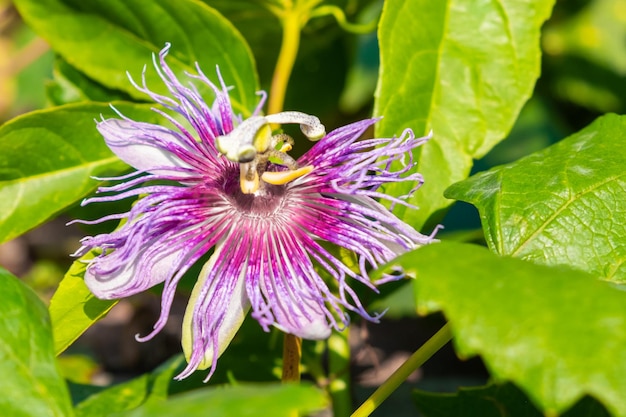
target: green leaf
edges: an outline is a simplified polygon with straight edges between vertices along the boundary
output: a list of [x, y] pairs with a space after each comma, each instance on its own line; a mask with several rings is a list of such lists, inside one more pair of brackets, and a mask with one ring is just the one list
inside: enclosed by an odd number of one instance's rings
[[[443, 190], [453, 183], [466, 178], [472, 165], [472, 158], [479, 158], [507, 135], [524, 103], [530, 96], [539, 73], [540, 57], [539, 41], [541, 25], [550, 14], [554, 1], [546, 0], [482, 2], [413, 0], [385, 2], [379, 30], [381, 66], [374, 113], [385, 117], [377, 124], [376, 137], [388, 137], [401, 134], [408, 126], [419, 136], [433, 130], [434, 138], [415, 154], [419, 172], [424, 175], [425, 184], [410, 200], [420, 210], [410, 210], [398, 204], [396, 214], [420, 229], [432, 214], [438, 222], [441, 212], [452, 203], [443, 197]], [[394, 195], [406, 195], [416, 184], [391, 184], [385, 191]]]
[[[426, 417], [499, 417], [503, 416], [512, 417], [543, 417], [544, 415], [538, 411], [523, 393], [511, 383], [500, 385], [490, 385], [485, 387], [463, 388], [458, 392], [451, 394], [433, 393], [417, 390], [413, 392], [413, 397], [421, 413]], [[596, 401], [589, 397], [585, 397], [565, 413], [561, 417], [609, 417], [607, 411]]]
[[94, 296], [85, 284], [83, 278], [87, 265], [86, 261], [93, 258], [96, 254], [93, 250], [74, 262], [59, 285], [50, 302], [49, 311], [54, 331], [54, 350], [57, 355], [65, 350], [83, 333], [94, 323], [104, 316], [119, 300], [100, 300]]
[[94, 101], [107, 102], [121, 100], [130, 100], [130, 96], [122, 92], [109, 89], [89, 78], [75, 68], [68, 64], [64, 59], [58, 57], [55, 61], [53, 70], [54, 80], [50, 82], [46, 85], [46, 89], [49, 100], [56, 105], [61, 105], [75, 102], [86, 101]]
[[[172, 46], [168, 61], [173, 70], [180, 75], [185, 71], [195, 73], [194, 62], [198, 62], [208, 77], [218, 82], [214, 66], [218, 65], [226, 83], [236, 88], [230, 93], [237, 111], [247, 112], [254, 108], [258, 100], [256, 93], [258, 86], [252, 55], [244, 39], [228, 21], [212, 8], [196, 0], [155, 0], [149, 3], [141, 0], [111, 0], [104, 2], [73, 0], [16, 0], [15, 4], [26, 22], [36, 30], [68, 63], [94, 80], [110, 88], [124, 91], [137, 98], [146, 100], [146, 96], [134, 89], [127, 79], [126, 71], [130, 72], [134, 79], [140, 81], [142, 68], [151, 61], [151, 53], [158, 53], [168, 41]], [[163, 93], [168, 91], [154, 70], [146, 72], [147, 85], [155, 91]], [[211, 90], [200, 82], [196, 84], [202, 91], [212, 95]]]
[[[93, 191], [98, 183], [89, 177], [116, 174], [128, 168], [113, 155], [96, 129], [94, 119], [102, 117], [117, 117], [109, 105], [86, 103], [33, 112], [16, 118], [0, 127], [0, 243], [11, 239], [40, 224]], [[116, 102], [116, 108], [129, 117], [135, 117], [147, 122], [158, 120], [158, 116], [147, 107]]]
[[404, 280], [398, 283], [390, 283], [380, 288], [381, 293], [376, 296], [373, 301], [368, 307], [369, 310], [379, 312], [385, 311], [385, 318], [396, 319], [407, 317], [414, 317], [416, 312], [416, 305], [414, 293], [414, 289], [415, 281], [410, 279], [408, 283]]
[[321, 410], [326, 404], [326, 400], [322, 392], [313, 387], [304, 385], [269, 385], [242, 385], [231, 387], [227, 386], [209, 389], [202, 389], [172, 397], [166, 402], [151, 402], [133, 411], [117, 414], [116, 417], [169, 417], [175, 415], [183, 415], [187, 417], [204, 417], [208, 415], [215, 417], [223, 417], [230, 416], [234, 417], [255, 416], [259, 414], [278, 417], [305, 414]]
[[92, 395], [76, 405], [76, 417], [106, 417], [113, 414], [133, 410], [149, 401], [160, 404], [167, 398], [168, 387], [180, 365], [184, 360], [183, 355], [178, 355], [161, 366], [151, 374], [146, 374], [127, 382], [115, 385]]
[[50, 324], [46, 309], [35, 293], [23, 283], [0, 267], [0, 292], [2, 299], [0, 306], [0, 332], [2, 339], [0, 346], [0, 383], [0, 408], [3, 416], [20, 417], [45, 417], [49, 416], [66, 417], [74, 415], [71, 405], [68, 390], [56, 366]]
[[427, 246], [399, 257], [395, 262], [416, 276], [418, 309], [420, 313], [442, 311], [451, 324], [457, 351], [463, 358], [480, 354], [491, 374], [498, 380], [511, 380], [523, 390], [545, 414], [561, 413], [587, 394], [599, 399], [616, 416], [626, 416], [626, 354], [624, 348], [626, 344], [626, 294], [584, 272], [564, 268], [538, 265], [514, 258], [497, 256], [485, 248], [473, 245], [442, 242]]
[[626, 155], [623, 151], [623, 144], [626, 139], [626, 116], [607, 115], [598, 119], [585, 129], [550, 147], [520, 160], [476, 175], [449, 188], [445, 196], [469, 202], [478, 207], [489, 247], [499, 254], [516, 256], [542, 264], [566, 264], [611, 281], [626, 282], [626, 219], [618, 213], [626, 213], [626, 179], [624, 171]]

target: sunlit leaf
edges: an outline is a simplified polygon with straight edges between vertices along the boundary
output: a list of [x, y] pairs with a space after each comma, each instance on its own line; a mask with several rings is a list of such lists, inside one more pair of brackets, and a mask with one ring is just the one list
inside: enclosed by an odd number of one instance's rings
[[543, 264], [566, 264], [591, 273], [598, 277], [619, 282], [626, 282], [626, 206], [626, 153], [622, 150], [626, 138], [626, 116], [607, 115], [599, 119], [585, 129], [550, 147], [515, 162], [476, 175], [465, 181], [454, 185], [446, 192], [447, 196], [469, 202], [478, 207], [488, 243], [491, 249], [499, 254], [515, 256]]
[[0, 306], [0, 332], [2, 339], [0, 346], [0, 386], [0, 408], [2, 416], [37, 417], [69, 417], [74, 415], [71, 405], [68, 391], [56, 365], [49, 319], [45, 307], [34, 292], [19, 280], [4, 270], [0, 268], [0, 292], [2, 299]]
[[169, 417], [175, 415], [183, 415], [187, 417], [204, 417], [208, 415], [219, 417], [234, 417], [259, 415], [259, 414], [276, 417], [289, 417], [295, 415], [302, 415], [323, 409], [327, 401], [322, 392], [313, 387], [305, 385], [237, 385], [239, 386], [203, 389], [171, 397], [166, 403], [151, 402], [133, 411], [118, 414], [119, 417]]
[[[421, 413], [426, 417], [500, 417], [504, 415], [508, 417], [544, 417], [543, 413], [539, 412], [523, 393], [511, 383], [499, 385], [493, 384], [485, 387], [463, 388], [455, 393], [433, 393], [416, 390], [413, 397]], [[560, 416], [565, 417], [609, 417], [609, 415], [601, 405], [591, 398], [586, 397]]]
[[119, 300], [100, 300], [94, 296], [84, 283], [83, 278], [87, 265], [87, 261], [95, 256], [92, 251], [74, 262], [62, 280], [50, 302], [49, 311], [54, 331], [54, 348], [57, 355], [66, 349], [93, 324], [101, 318], [116, 304]]
[[[97, 182], [89, 177], [119, 173], [128, 168], [108, 148], [96, 128], [95, 119], [102, 117], [117, 117], [112, 109], [106, 104], [86, 103], [33, 112], [16, 118], [0, 127], [0, 242], [9, 240], [40, 224], [90, 193], [96, 188]], [[125, 115], [149, 122], [158, 118], [148, 107], [119, 103], [115, 106]]]
[[[207, 76], [217, 83], [215, 66], [218, 65], [227, 85], [235, 87], [231, 94], [239, 112], [247, 112], [254, 109], [258, 100], [256, 93], [258, 86], [251, 52], [241, 35], [228, 21], [212, 8], [198, 1], [190, 0], [154, 0], [148, 4], [141, 0], [111, 0], [104, 2], [87, 2], [80, 0], [16, 0], [15, 4], [26, 22], [36, 30], [68, 63], [94, 80], [110, 88], [127, 92], [134, 97], [146, 100], [145, 96], [134, 89], [127, 79], [126, 70], [137, 80], [141, 80], [141, 72], [144, 65], [151, 64], [151, 55], [162, 49], [167, 41], [172, 44], [169, 62], [174, 71], [181, 75], [184, 71], [195, 72], [194, 63], [198, 62]], [[155, 71], [150, 70], [146, 74], [148, 86], [153, 90], [165, 93], [166, 89]], [[210, 95], [211, 89], [198, 83], [198, 87]]]
[[76, 417], [105, 417], [135, 409], [148, 402], [161, 404], [168, 397], [168, 387], [184, 359], [181, 354], [165, 363], [152, 373], [146, 374], [126, 382], [108, 388], [94, 394], [81, 401], [76, 407]]
[[416, 278], [416, 294], [419, 313], [442, 311], [451, 324], [456, 350], [463, 358], [479, 354], [495, 380], [511, 380], [524, 391], [540, 410], [547, 414], [561, 413], [587, 394], [596, 398], [617, 416], [626, 416], [626, 354], [623, 348], [626, 344], [626, 294], [586, 273], [565, 268], [540, 265], [509, 257], [501, 257], [480, 246], [446, 242], [429, 245], [400, 257], [395, 261]]
[[[554, 1], [534, 0], [522, 2], [510, 0], [494, 2], [463, 1], [397, 0], [386, 2], [379, 29], [381, 68], [374, 113], [384, 117], [377, 126], [376, 137], [399, 135], [409, 126], [420, 136], [433, 130], [434, 138], [415, 155], [418, 162], [417, 170], [425, 176], [425, 184], [410, 201], [420, 210], [410, 210], [397, 205], [397, 213], [416, 227], [422, 227], [430, 216], [448, 207], [452, 203], [443, 197], [443, 190], [453, 183], [462, 180], [469, 174], [473, 158], [481, 157], [507, 135], [524, 103], [530, 96], [539, 73], [540, 55], [539, 43], [540, 27], [550, 14]], [[416, 184], [395, 184], [387, 187], [387, 192], [403, 196]], [[434, 221], [440, 220], [440, 213], [435, 215]]]

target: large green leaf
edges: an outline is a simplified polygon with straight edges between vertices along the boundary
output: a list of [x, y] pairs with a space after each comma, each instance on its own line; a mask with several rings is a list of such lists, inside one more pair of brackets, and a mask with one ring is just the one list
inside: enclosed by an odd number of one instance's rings
[[515, 162], [481, 173], [453, 186], [446, 192], [447, 196], [469, 202], [478, 207], [488, 243], [491, 249], [499, 254], [510, 255], [545, 264], [567, 264], [606, 279], [621, 282], [626, 282], [626, 220], [623, 215], [626, 211], [626, 154], [623, 150], [623, 144], [626, 139], [626, 116], [608, 115], [600, 118], [583, 130], [548, 148]]
[[626, 416], [626, 349], [626, 294], [586, 273], [561, 267], [544, 266], [509, 257], [499, 257], [482, 246], [444, 242], [430, 245], [399, 257], [396, 262], [408, 272], [416, 275], [418, 311], [422, 313], [442, 311], [451, 324], [457, 351], [463, 357], [479, 354], [496, 380], [511, 380], [526, 392], [536, 405], [546, 413], [561, 413], [587, 394], [596, 398], [617, 416]]
[[86, 261], [94, 257], [94, 253], [90, 252], [74, 262], [59, 285], [50, 302], [49, 311], [54, 331], [54, 350], [57, 355], [66, 349], [83, 333], [94, 323], [102, 317], [116, 304], [119, 300], [100, 300], [94, 296], [85, 284], [83, 278], [87, 265]]
[[45, 307], [34, 292], [19, 280], [0, 268], [0, 292], [2, 299], [0, 306], [0, 332], [2, 339], [0, 346], [0, 385], [0, 408], [2, 416], [17, 417], [46, 417], [50, 416], [63, 417], [73, 416], [68, 390], [56, 366], [50, 324]]
[[[511, 417], [541, 417], [545, 415], [540, 413], [522, 392], [512, 384], [508, 383], [500, 385], [491, 385], [484, 387], [465, 388], [456, 393], [433, 393], [415, 390], [413, 396], [421, 413], [426, 417], [500, 417], [504, 416]], [[604, 408], [592, 398], [585, 397], [565, 413], [561, 417], [610, 417]]]
[[322, 409], [327, 402], [322, 392], [313, 387], [304, 385], [277, 385], [240, 385], [232, 387], [221, 387], [209, 389], [201, 389], [192, 392], [171, 397], [167, 402], [150, 402], [133, 411], [117, 414], [116, 417], [167, 417], [178, 415], [189, 417], [204, 417], [208, 415], [215, 417], [239, 417], [265, 415], [275, 417], [301, 415]]
[[[127, 168], [107, 147], [96, 129], [94, 119], [101, 117], [115, 117], [115, 113], [107, 104], [88, 104], [71, 105], [30, 113], [12, 120], [0, 127], [0, 242], [7, 241], [38, 225], [91, 192], [98, 185], [90, 176], [115, 174]], [[119, 103], [115, 106], [125, 115], [149, 122], [158, 120], [158, 116], [146, 106]]]
[[183, 356], [179, 355], [162, 365], [151, 374], [145, 374], [132, 380], [108, 388], [87, 397], [76, 406], [77, 417], [107, 417], [113, 414], [133, 410], [148, 402], [162, 403], [168, 397], [168, 388], [176, 372], [184, 360]]
[[[554, 0], [504, 0], [495, 2], [456, 0], [439, 1], [421, 0], [393, 0], [385, 3], [379, 30], [381, 67], [374, 114], [385, 117], [377, 124], [376, 136], [383, 137], [401, 134], [404, 128], [411, 127], [418, 136], [433, 131], [434, 138], [417, 153], [418, 170], [425, 176], [425, 184], [410, 201], [421, 209], [412, 211], [398, 205], [397, 213], [414, 226], [421, 227], [431, 215], [449, 206], [450, 202], [443, 197], [443, 190], [453, 183], [466, 178], [472, 165], [472, 158], [481, 157], [508, 133], [524, 103], [530, 96], [539, 73], [540, 54], [539, 43], [540, 27], [550, 14]], [[406, 194], [415, 184], [391, 184], [386, 191], [396, 195]]]
[[[183, 71], [195, 72], [194, 62], [198, 62], [208, 77], [216, 82], [215, 66], [218, 65], [226, 83], [235, 87], [231, 94], [238, 110], [245, 112], [254, 108], [258, 99], [255, 94], [258, 87], [253, 59], [245, 40], [229, 22], [213, 9], [197, 0], [156, 0], [149, 2], [134, 0], [85, 1], [81, 0], [16, 0], [15, 4], [26, 21], [69, 63], [93, 79], [108, 87], [124, 91], [138, 98], [147, 98], [132, 87], [127, 78], [126, 71], [130, 72], [135, 80], [141, 81], [141, 71], [144, 65], [150, 62], [152, 53], [156, 53], [168, 42], [172, 44], [169, 62], [175, 72], [182, 75]], [[146, 73], [148, 86], [155, 91], [167, 92], [155, 71], [151, 70]], [[198, 83], [199, 87], [210, 94], [210, 89]]]

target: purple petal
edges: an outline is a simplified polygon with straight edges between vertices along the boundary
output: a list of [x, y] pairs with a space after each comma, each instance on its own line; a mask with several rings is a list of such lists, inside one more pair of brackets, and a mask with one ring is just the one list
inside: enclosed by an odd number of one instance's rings
[[94, 259], [87, 269], [84, 276], [85, 284], [99, 299], [116, 299], [126, 297], [143, 291], [165, 281], [176, 271], [182, 250], [156, 255], [145, 262], [144, 256], [146, 249], [132, 261], [121, 263], [119, 257], [114, 256], [115, 252], [106, 256]]
[[185, 162], [177, 155], [172, 152], [167, 148], [180, 146], [180, 141], [176, 136], [174, 132], [162, 127], [146, 123], [136, 122], [120, 119], [107, 119], [97, 124], [97, 128], [104, 138], [108, 146], [120, 159], [138, 170], [157, 174], [186, 173], [191, 169], [191, 165]]
[[[214, 366], [218, 357], [225, 351], [240, 327], [250, 306], [245, 291], [244, 281], [246, 268], [242, 269], [239, 277], [228, 277], [234, 279], [235, 283], [224, 299], [224, 294], [218, 292], [222, 291], [224, 286], [217, 283], [215, 279], [211, 282], [207, 282], [219, 257], [220, 250], [217, 249], [204, 266], [193, 289], [184, 317], [182, 331], [182, 344], [185, 356], [188, 362], [192, 362], [192, 356], [197, 363], [196, 369], [205, 369], [212, 367], [211, 374], [214, 370]], [[215, 303], [220, 307], [221, 312], [205, 317], [209, 321], [221, 319], [219, 323], [211, 323], [207, 328], [217, 327], [217, 331], [212, 336], [214, 343], [205, 344], [200, 340], [202, 335], [198, 331], [206, 328], [196, 328], [197, 316], [200, 312], [196, 311], [199, 297], [206, 299], [214, 299], [219, 295], [219, 303]], [[202, 353], [197, 351], [199, 346], [205, 346]]]

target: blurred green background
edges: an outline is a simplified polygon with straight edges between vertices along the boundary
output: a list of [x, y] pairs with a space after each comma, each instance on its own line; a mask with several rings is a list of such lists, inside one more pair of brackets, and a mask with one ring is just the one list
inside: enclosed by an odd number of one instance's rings
[[[543, 51], [542, 72], [533, 96], [525, 106], [508, 138], [475, 164], [474, 172], [512, 161], [550, 145], [585, 126], [601, 114], [608, 112], [626, 113], [626, 0], [559, 0], [543, 31], [542, 46]], [[310, 97], [306, 107], [299, 110], [316, 114], [331, 128], [370, 115], [378, 70], [378, 51], [375, 33], [357, 36], [343, 32], [331, 18], [316, 19], [304, 30], [299, 60], [294, 72], [286, 102], [287, 109], [302, 96]], [[65, 375], [74, 382], [104, 384], [150, 370], [179, 349], [179, 328], [174, 325], [149, 344], [137, 344], [132, 336], [151, 326], [159, 309], [158, 294], [144, 294], [120, 304], [99, 326], [92, 329], [61, 360]], [[55, 92], [53, 86], [55, 58], [45, 43], [23, 24], [9, 0], [0, 0], [0, 124], [25, 112], [47, 107], [47, 92]], [[69, 217], [61, 217], [15, 240], [0, 246], [0, 264], [30, 284], [46, 302], [72, 261], [68, 254], [74, 251], [83, 232], [74, 227], [64, 227]], [[393, 361], [401, 363], [403, 355], [415, 348], [439, 325], [436, 318], [406, 318], [401, 307], [397, 315], [389, 314], [383, 325], [372, 328], [358, 324], [353, 331], [354, 369], [362, 387], [361, 397], [385, 375], [372, 376], [372, 369], [382, 370]], [[252, 7], [252, 3], [226, 0], [203, 0], [230, 18], [254, 47], [263, 89], [268, 87], [280, 39], [280, 27], [262, 6]], [[446, 228], [440, 237], [469, 232], [467, 239], [481, 241], [481, 233], [471, 233], [481, 227], [475, 208], [459, 202], [442, 221]], [[456, 381], [463, 378], [485, 378], [480, 363], [440, 363], [454, 360], [454, 354], [448, 351], [431, 365], [434, 375], [453, 375]], [[341, 2], [350, 21], [367, 22], [379, 15], [382, 1], [347, 1]], [[401, 335], [407, 320], [422, 320], [423, 334], [405, 344], [387, 342], [395, 339], [407, 342]], [[112, 341], [101, 335], [103, 326], [109, 329], [104, 334], [118, 334]], [[182, 314], [185, 302], [184, 297], [173, 309]], [[271, 373], [275, 364], [265, 362], [266, 372]], [[367, 335], [369, 342], [364, 351], [362, 344]], [[435, 377], [426, 383], [437, 384]]]

